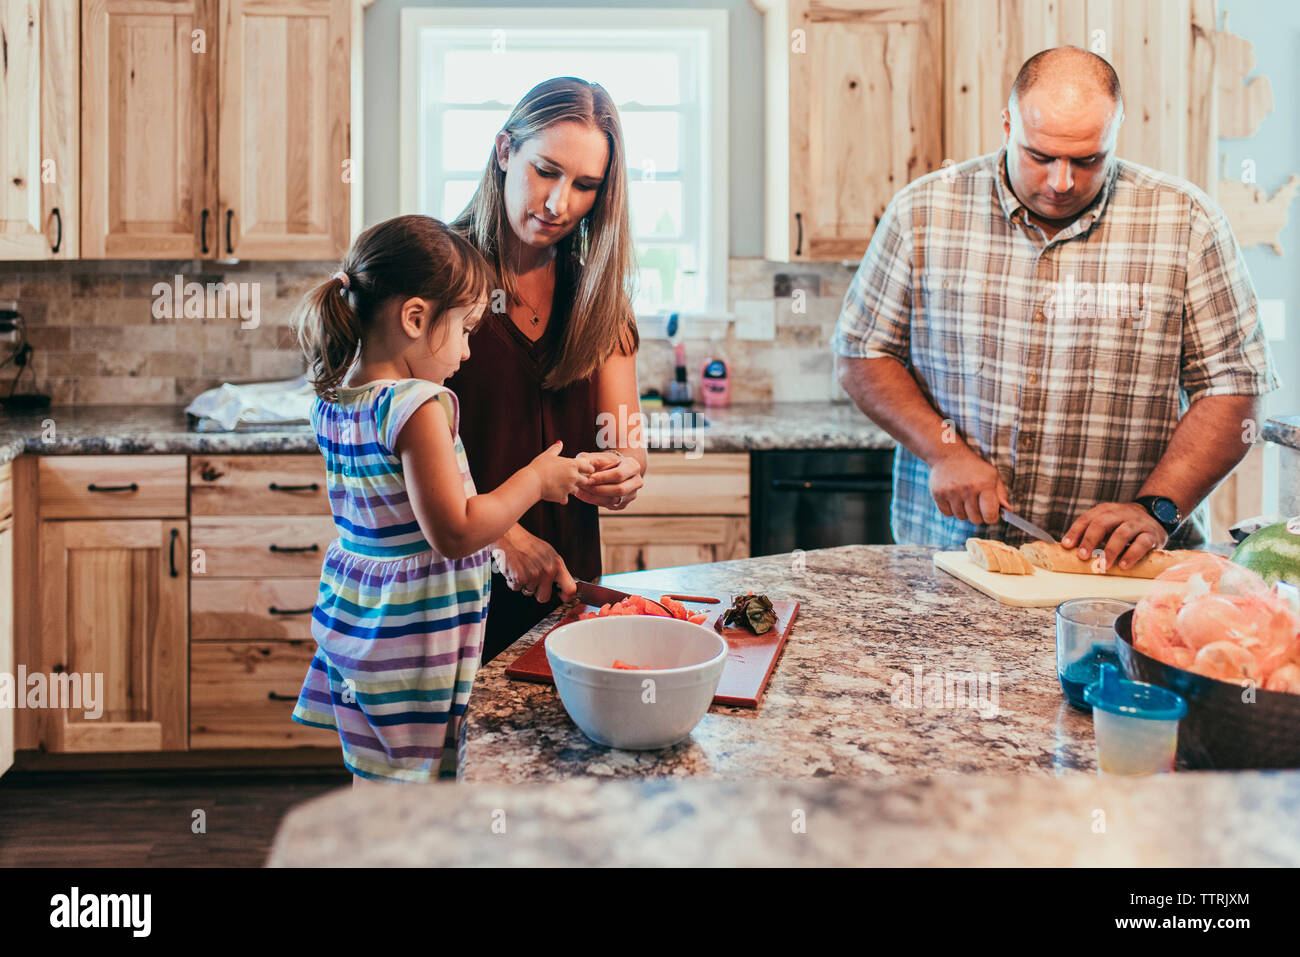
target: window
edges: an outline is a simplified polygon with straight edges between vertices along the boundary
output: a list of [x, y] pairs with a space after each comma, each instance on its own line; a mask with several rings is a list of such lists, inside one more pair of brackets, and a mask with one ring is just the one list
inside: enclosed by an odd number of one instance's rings
[[684, 10], [407, 8], [402, 11], [401, 197], [404, 208], [451, 221], [464, 209], [491, 154], [493, 141], [515, 103], [536, 83], [555, 76], [577, 76], [603, 85], [619, 109], [628, 163], [629, 201], [638, 270], [636, 313], [644, 317], [661, 311], [700, 312], [725, 310], [727, 253], [727, 115], [726, 12]]

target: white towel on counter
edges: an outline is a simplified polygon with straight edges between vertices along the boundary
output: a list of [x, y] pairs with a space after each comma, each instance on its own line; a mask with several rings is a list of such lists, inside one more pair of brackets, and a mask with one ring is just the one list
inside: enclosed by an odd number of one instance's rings
[[305, 374], [292, 379], [261, 383], [235, 384], [227, 383], [198, 395], [184, 410], [199, 420], [193, 427], [198, 432], [232, 431], [263, 431], [310, 424], [310, 414], [315, 394]]

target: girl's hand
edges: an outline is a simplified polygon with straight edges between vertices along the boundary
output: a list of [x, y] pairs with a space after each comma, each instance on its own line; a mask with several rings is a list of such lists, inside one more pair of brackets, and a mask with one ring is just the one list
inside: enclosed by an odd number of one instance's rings
[[541, 496], [543, 500], [566, 505], [569, 494], [574, 494], [585, 485], [588, 476], [595, 471], [594, 465], [584, 458], [564, 458], [559, 455], [563, 442], [557, 441], [546, 451], [534, 458], [528, 467], [536, 472], [541, 481], [542, 489]]
[[580, 453], [576, 458], [589, 460], [597, 469], [589, 476], [585, 485], [573, 494], [581, 501], [612, 510], [623, 510], [637, 497], [637, 490], [644, 486], [640, 462], [636, 459], [613, 450]]
[[563, 560], [550, 544], [515, 525], [493, 547], [492, 556], [510, 588], [526, 595], [534, 595], [539, 602], [546, 603], [551, 597], [554, 588], [563, 601], [571, 600], [576, 594], [576, 585]]

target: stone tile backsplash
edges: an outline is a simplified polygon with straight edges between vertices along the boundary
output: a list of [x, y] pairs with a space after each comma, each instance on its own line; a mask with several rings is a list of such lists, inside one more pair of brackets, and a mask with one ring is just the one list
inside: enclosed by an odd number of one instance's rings
[[[19, 392], [36, 390], [51, 395], [53, 403], [77, 405], [186, 403], [201, 392], [226, 382], [252, 382], [294, 377], [306, 369], [289, 322], [302, 295], [337, 268], [334, 262], [197, 264], [187, 261], [74, 261], [42, 263], [0, 262], [0, 304], [16, 301], [27, 326], [27, 337], [34, 350], [30, 371], [23, 372]], [[732, 323], [720, 343], [731, 370], [731, 401], [820, 401], [846, 398], [834, 380], [829, 344], [841, 302], [855, 267], [838, 264], [784, 264], [755, 259], [732, 259], [729, 264], [728, 310], [738, 301], [775, 300], [775, 338], [771, 341], [738, 340]], [[154, 289], [157, 282], [172, 284], [178, 274], [184, 283], [241, 283], [246, 305], [257, 304], [255, 321], [243, 319], [234, 304], [209, 299], [203, 315], [156, 315]], [[664, 339], [643, 339], [638, 365], [640, 387], [662, 389], [673, 374], [672, 350]], [[685, 339], [689, 378], [698, 396], [699, 370], [713, 348], [709, 339]], [[0, 369], [0, 390], [7, 395], [15, 370], [11, 364]]]

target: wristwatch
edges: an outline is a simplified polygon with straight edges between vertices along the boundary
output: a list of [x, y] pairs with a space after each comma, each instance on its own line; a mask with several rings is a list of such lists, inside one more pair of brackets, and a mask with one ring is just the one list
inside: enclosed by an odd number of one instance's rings
[[1155, 495], [1138, 496], [1134, 501], [1145, 509], [1166, 531], [1171, 537], [1181, 524], [1184, 518], [1177, 504], [1169, 498]]

